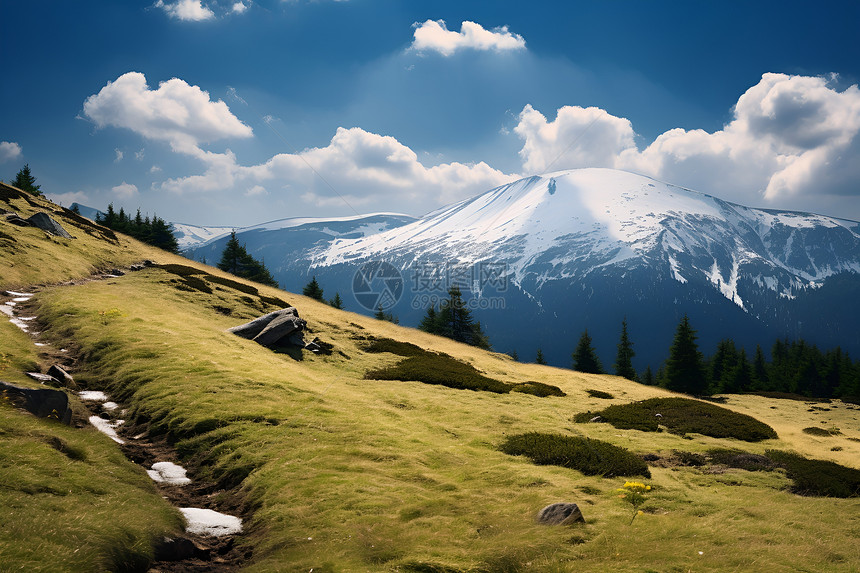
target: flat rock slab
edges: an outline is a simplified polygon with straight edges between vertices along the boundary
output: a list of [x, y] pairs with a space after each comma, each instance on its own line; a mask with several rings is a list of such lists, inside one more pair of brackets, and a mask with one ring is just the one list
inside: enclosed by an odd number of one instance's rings
[[251, 339], [266, 347], [271, 347], [285, 342], [302, 348], [306, 345], [301, 335], [307, 323], [299, 317], [297, 310], [293, 307], [288, 307], [283, 309], [269, 313], [247, 323], [228, 329], [228, 331], [244, 338]]
[[66, 238], [72, 238], [72, 236], [55, 220], [45, 213], [39, 212], [30, 217], [26, 220], [29, 224], [54, 235]]
[[573, 503], [566, 503], [562, 502], [549, 505], [545, 507], [538, 513], [537, 522], [544, 525], [570, 525], [576, 523], [584, 523], [585, 520], [577, 504]]
[[236, 534], [242, 532], [242, 521], [240, 518], [220, 513], [210, 509], [192, 508], [178, 508], [185, 518], [187, 523], [186, 528], [187, 532], [205, 536], [216, 536], [214, 537]]

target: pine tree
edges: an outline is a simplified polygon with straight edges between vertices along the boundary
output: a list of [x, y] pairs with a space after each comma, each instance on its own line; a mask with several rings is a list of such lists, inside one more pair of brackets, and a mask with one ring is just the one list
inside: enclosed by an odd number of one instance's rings
[[591, 339], [586, 328], [580, 339], [576, 349], [572, 355], [573, 361], [573, 369], [580, 372], [596, 374], [603, 374], [605, 373], [594, 349], [591, 344]]
[[541, 365], [546, 365], [547, 363], [545, 359], [541, 348], [538, 348], [537, 352], [536, 357], [535, 363]]
[[428, 308], [427, 313], [418, 327], [423, 331], [447, 337], [471, 345], [486, 349], [490, 348], [488, 337], [483, 331], [479, 322], [474, 321], [469, 310], [462, 298], [462, 294], [457, 286], [453, 286], [448, 290], [449, 298], [442, 302], [438, 311], [432, 306]]
[[767, 365], [761, 345], [757, 345], [753, 366], [753, 385], [754, 389], [761, 391], [770, 389], [770, 384], [767, 369]]
[[32, 176], [28, 163], [25, 166], [19, 170], [15, 177], [10, 184], [13, 186], [37, 196], [41, 196], [43, 194], [40, 189], [40, 185], [35, 185], [36, 178]]
[[334, 297], [329, 303], [331, 306], [337, 309], [343, 309], [343, 303], [342, 299], [339, 294], [340, 293], [336, 293]]
[[509, 355], [512, 359], [513, 360], [518, 362], [519, 360], [518, 354], [515, 348]]
[[78, 203], [74, 202], [76, 203], [73, 203], [70, 210], [74, 213], [80, 215], [80, 209]]
[[311, 280], [303, 289], [303, 295], [314, 299], [319, 301], [323, 301], [323, 290], [320, 286], [314, 275]]
[[637, 381], [637, 375], [632, 363], [632, 359], [635, 354], [632, 347], [632, 343], [629, 338], [628, 334], [626, 318], [622, 321], [622, 328], [620, 340], [618, 346], [618, 350], [614, 366], [615, 374], [633, 381]]
[[[237, 276], [244, 278], [270, 286], [276, 287], [280, 286], [263, 263], [256, 260], [249, 254], [244, 246], [239, 244], [235, 231], [232, 231], [231, 236], [225, 246], [221, 259], [216, 267]], [[155, 226], [156, 217], [153, 221], [153, 226]]]
[[688, 315], [684, 315], [677, 329], [665, 369], [665, 384], [668, 390], [701, 396], [707, 389], [707, 379], [702, 356], [697, 347], [695, 331], [690, 327]]
[[645, 368], [646, 369], [642, 377], [642, 384], [651, 386], [655, 385], [655, 381], [650, 365]]

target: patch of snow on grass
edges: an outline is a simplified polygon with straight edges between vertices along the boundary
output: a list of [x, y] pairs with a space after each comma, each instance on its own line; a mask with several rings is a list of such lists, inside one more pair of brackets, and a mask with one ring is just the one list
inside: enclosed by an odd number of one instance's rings
[[116, 433], [115, 429], [124, 423], [124, 420], [117, 420], [113, 421], [105, 420], [98, 416], [89, 416], [89, 422], [97, 429], [119, 444], [126, 444]]
[[181, 486], [191, 483], [191, 479], [186, 477], [186, 470], [180, 466], [171, 462], [158, 462], [152, 465], [152, 469], [146, 472], [154, 481], [171, 485]]
[[107, 411], [111, 411], [115, 410], [120, 407], [117, 403], [110, 401], [108, 401], [103, 404], [102, 403], [102, 408]]
[[236, 534], [242, 532], [242, 523], [240, 518], [220, 513], [213, 510], [196, 508], [179, 508], [187, 521], [186, 531], [190, 533], [209, 536], [220, 536]]
[[27, 299], [33, 296], [33, 294], [31, 293], [27, 293], [12, 291], [4, 291], [5, 296], [20, 297], [24, 297]]
[[93, 391], [86, 390], [82, 391], [78, 391], [78, 395], [80, 399], [85, 401], [89, 401], [108, 402], [108, 396], [104, 392], [100, 391]]

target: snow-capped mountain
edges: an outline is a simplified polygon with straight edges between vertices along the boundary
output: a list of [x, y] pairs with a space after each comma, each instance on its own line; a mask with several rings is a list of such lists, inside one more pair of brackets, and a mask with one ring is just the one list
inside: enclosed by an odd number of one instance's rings
[[[385, 261], [399, 270], [405, 284], [399, 303], [390, 310], [405, 324], [416, 324], [429, 303], [445, 295], [447, 287], [456, 282], [469, 296], [477, 317], [484, 325], [496, 350], [517, 352], [522, 359], [531, 359], [538, 347], [552, 363], [565, 366], [581, 332], [587, 327], [601, 355], [610, 367], [622, 319], [627, 317], [638, 355], [637, 365], [658, 366], [668, 349], [674, 329], [681, 315], [688, 313], [707, 353], [720, 338], [731, 337], [751, 351], [758, 342], [767, 348], [778, 337], [803, 337], [822, 346], [839, 345], [855, 354], [860, 353], [860, 337], [855, 326], [860, 317], [860, 223], [813, 214], [749, 208], [627, 172], [605, 169], [578, 169], [522, 179], [410, 221], [401, 219], [378, 232], [321, 236], [299, 248], [287, 248], [290, 269], [308, 268], [302, 280], [314, 273], [329, 295], [339, 291], [350, 309], [360, 309], [349, 293], [358, 268], [371, 261]], [[269, 238], [264, 260], [288, 289], [297, 287], [277, 271], [282, 257]]]

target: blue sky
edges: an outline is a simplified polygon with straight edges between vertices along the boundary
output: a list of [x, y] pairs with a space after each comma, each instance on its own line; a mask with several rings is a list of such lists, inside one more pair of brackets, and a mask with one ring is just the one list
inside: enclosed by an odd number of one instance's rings
[[192, 224], [241, 226], [289, 216], [333, 216], [392, 210], [418, 215], [525, 175], [568, 168], [597, 166], [626, 169], [751, 206], [813, 211], [860, 220], [860, 57], [856, 36], [860, 7], [858, 2], [647, 2], [640, 0], [604, 2], [517, 2], [349, 0], [161, 0], [148, 2], [0, 0], [0, 62], [5, 82], [0, 97], [0, 177], [7, 181], [26, 162], [49, 197], [68, 206], [73, 200], [102, 209], [109, 203]]

